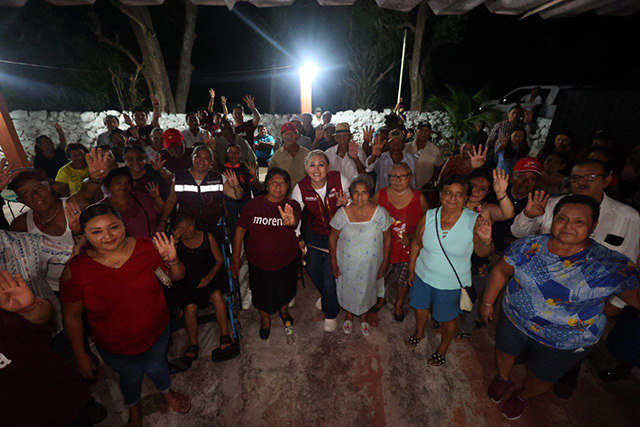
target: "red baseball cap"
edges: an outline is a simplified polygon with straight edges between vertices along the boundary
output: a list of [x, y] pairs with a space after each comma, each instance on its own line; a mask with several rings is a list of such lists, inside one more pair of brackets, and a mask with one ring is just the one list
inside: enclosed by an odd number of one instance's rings
[[526, 157], [519, 160], [515, 165], [512, 172], [534, 172], [541, 175], [543, 168], [542, 162], [536, 158], [532, 157]]
[[163, 134], [164, 148], [176, 147], [182, 145], [183, 141], [183, 135], [179, 130], [172, 128], [166, 130]]
[[296, 125], [291, 122], [287, 122], [282, 125], [280, 130], [281, 134], [282, 134], [289, 131], [297, 131]]

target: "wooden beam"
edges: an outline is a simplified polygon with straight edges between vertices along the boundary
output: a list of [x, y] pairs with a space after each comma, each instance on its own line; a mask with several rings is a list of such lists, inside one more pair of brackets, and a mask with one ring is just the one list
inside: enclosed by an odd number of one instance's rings
[[1, 93], [0, 94], [0, 146], [12, 169], [31, 166], [27, 156], [19, 139], [8, 110]]

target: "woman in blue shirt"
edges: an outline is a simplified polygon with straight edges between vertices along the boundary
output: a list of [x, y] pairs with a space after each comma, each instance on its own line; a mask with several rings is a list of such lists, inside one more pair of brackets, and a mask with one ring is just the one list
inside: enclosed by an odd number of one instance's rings
[[460, 309], [461, 287], [471, 287], [471, 256], [473, 252], [482, 257], [487, 257], [494, 251], [491, 235], [491, 223], [477, 213], [464, 207], [471, 188], [467, 179], [459, 175], [452, 175], [440, 182], [439, 189], [442, 206], [428, 211], [419, 222], [411, 244], [409, 264], [410, 306], [416, 310], [416, 331], [406, 340], [409, 347], [416, 347], [424, 337], [426, 324], [431, 316], [438, 322], [442, 323], [442, 338], [440, 344], [429, 360], [430, 366], [441, 366], [445, 361], [445, 355], [457, 329], [457, 319]]
[[589, 238], [596, 227], [599, 215], [599, 203], [589, 196], [571, 195], [562, 199], [554, 208], [551, 234], [527, 236], [513, 243], [492, 270], [481, 306], [481, 314], [486, 322], [493, 316], [493, 305], [502, 288], [507, 287], [502, 305], [503, 313], [496, 330], [496, 360], [498, 373], [489, 387], [489, 396], [496, 403], [502, 400], [511, 386], [510, 373], [516, 357], [528, 350], [527, 371], [522, 388], [513, 392], [502, 408], [502, 413], [509, 419], [518, 419], [528, 405], [530, 399], [545, 393], [567, 372], [590, 352], [603, 333], [606, 321], [603, 311], [605, 301], [614, 293], [634, 307], [640, 307], [638, 297], [639, 275], [637, 266], [624, 255], [606, 248]]

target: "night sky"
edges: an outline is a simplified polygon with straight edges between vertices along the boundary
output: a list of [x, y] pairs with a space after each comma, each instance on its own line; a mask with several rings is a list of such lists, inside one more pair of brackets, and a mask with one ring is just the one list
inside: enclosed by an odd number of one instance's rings
[[[605, 89], [640, 89], [640, 51], [637, 47], [640, 14], [629, 17], [605, 17], [590, 13], [572, 18], [544, 20], [537, 16], [520, 21], [515, 17], [491, 14], [483, 5], [469, 12], [462, 41], [454, 45], [442, 46], [433, 51], [434, 92], [442, 92], [444, 84], [460, 84], [468, 90], [477, 90], [489, 84], [495, 98], [520, 85], [544, 84], [589, 85]], [[90, 74], [72, 71], [50, 70], [0, 64], [0, 86], [10, 108], [83, 110], [82, 86], [73, 79], [91, 80], [91, 84], [109, 86], [109, 76], [94, 62], [95, 51], [114, 49], [98, 42], [86, 25], [87, 13], [95, 10], [100, 16], [106, 33], [117, 31], [122, 43], [138, 51], [127, 19], [104, 0], [98, 0], [94, 6], [76, 7], [54, 7], [41, 0], [30, 0], [23, 9], [0, 9], [0, 59], [31, 63], [102, 71]], [[263, 27], [271, 11], [246, 4], [237, 4], [233, 12], [221, 7], [200, 7], [192, 62], [195, 66], [188, 106], [189, 111], [208, 102], [208, 87], [214, 87], [218, 95], [227, 95], [231, 104], [241, 101], [242, 95], [253, 94], [260, 111], [267, 111], [269, 106], [269, 72], [243, 73], [243, 71], [270, 68], [273, 49], [252, 27]], [[299, 108], [297, 68], [302, 60], [313, 59], [321, 69], [314, 88], [314, 105], [331, 110], [340, 109], [344, 88], [341, 83], [346, 71], [348, 18], [345, 7], [322, 7], [313, 0], [297, 0], [286, 26], [291, 36], [281, 43], [288, 56], [279, 56], [278, 66], [292, 67], [279, 71], [277, 112], [292, 112]], [[152, 7], [152, 13], [170, 76], [177, 72], [183, 11], [180, 2], [171, 1], [160, 7]], [[399, 68], [383, 83], [381, 108], [394, 104]], [[405, 73], [404, 98], [409, 99], [409, 75]], [[105, 108], [118, 106], [113, 99], [104, 101]]]

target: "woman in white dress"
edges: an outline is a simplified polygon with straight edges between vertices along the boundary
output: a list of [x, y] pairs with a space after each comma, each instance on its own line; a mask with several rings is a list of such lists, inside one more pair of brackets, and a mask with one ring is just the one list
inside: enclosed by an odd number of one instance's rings
[[391, 217], [387, 211], [373, 202], [375, 187], [372, 179], [367, 175], [357, 175], [349, 187], [352, 203], [340, 209], [330, 222], [331, 228], [329, 247], [333, 273], [337, 280], [337, 293], [339, 305], [347, 312], [343, 327], [344, 333], [348, 334], [352, 332], [354, 316], [361, 316], [361, 332], [367, 337], [370, 333], [370, 327], [367, 321], [367, 312], [376, 304], [379, 288], [384, 285], [384, 275], [387, 269], [391, 246]]

